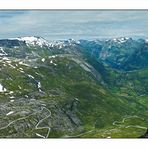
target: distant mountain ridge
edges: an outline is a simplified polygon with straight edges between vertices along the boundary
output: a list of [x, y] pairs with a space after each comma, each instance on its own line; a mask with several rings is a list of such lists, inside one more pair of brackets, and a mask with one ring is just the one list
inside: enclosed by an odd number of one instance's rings
[[133, 40], [132, 38], [124, 37], [105, 40], [91, 40], [93, 41], [87, 40], [76, 40], [72, 39], [66, 40], [52, 41], [48, 41], [41, 37], [29, 36], [31, 37], [23, 37], [7, 39], [1, 39], [0, 42], [0, 47], [9, 48], [23, 46], [32, 47], [44, 48], [48, 49], [53, 52], [60, 53], [67, 53], [71, 52], [79, 54], [80, 53], [84, 54], [88, 54], [90, 55], [98, 61], [99, 61], [112, 67], [113, 68], [121, 70], [133, 70], [141, 68], [145, 68], [148, 67], [148, 43], [147, 39], [143, 39]]

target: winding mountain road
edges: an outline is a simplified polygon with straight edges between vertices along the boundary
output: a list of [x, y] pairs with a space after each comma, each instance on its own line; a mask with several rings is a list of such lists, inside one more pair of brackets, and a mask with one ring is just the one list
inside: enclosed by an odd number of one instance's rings
[[41, 134], [37, 133], [35, 134], [39, 137], [46, 138], [48, 138], [48, 137], [50, 133], [51, 128], [46, 126], [44, 127], [39, 127], [39, 126], [44, 120], [48, 119], [51, 115], [51, 111], [45, 107], [42, 108], [45, 109], [50, 113], [48, 115], [42, 119], [36, 124], [35, 129], [48, 129], [48, 131], [46, 135], [46, 136], [41, 135]]

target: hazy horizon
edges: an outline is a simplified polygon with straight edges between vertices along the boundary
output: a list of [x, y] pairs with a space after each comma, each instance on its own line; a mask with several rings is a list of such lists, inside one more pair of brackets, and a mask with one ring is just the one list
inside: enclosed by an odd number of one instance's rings
[[0, 37], [1, 39], [5, 38], [9, 38], [25, 36], [40, 36], [48, 40], [63, 40], [71, 38], [78, 39], [93, 39], [108, 38], [121, 37], [146, 38], [148, 33], [148, 11], [109, 11], [102, 10], [88, 11], [58, 11], [54, 11], [56, 10], [51, 11], [47, 10], [39, 11], [32, 10], [28, 11], [29, 10], [20, 11], [16, 10], [12, 11], [8, 11], [4, 10], [5, 11], [0, 11]]

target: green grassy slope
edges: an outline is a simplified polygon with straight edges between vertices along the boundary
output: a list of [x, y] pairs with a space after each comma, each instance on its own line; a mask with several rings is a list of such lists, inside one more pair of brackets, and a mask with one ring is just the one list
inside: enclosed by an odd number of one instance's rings
[[[1, 110], [0, 117], [0, 137], [39, 137], [38, 134], [47, 137], [107, 137], [110, 135], [105, 133], [106, 129], [109, 133], [110, 129], [114, 129], [110, 136], [113, 137], [140, 137], [145, 130], [146, 129], [140, 128], [126, 127], [132, 125], [133, 123], [137, 126], [146, 126], [147, 123], [146, 116], [147, 109], [145, 105], [146, 99], [142, 99], [142, 95], [138, 100], [133, 98], [135, 91], [131, 91], [132, 97], [130, 96], [123, 95], [123, 88], [128, 89], [127, 84], [129, 81], [122, 83], [118, 90], [115, 86], [111, 88], [102, 85], [101, 81], [97, 81], [92, 74], [74, 61], [69, 57], [47, 57], [44, 62], [39, 58], [34, 62], [29, 63], [29, 65], [24, 65], [16, 61], [12, 61], [11, 64], [7, 62], [3, 63], [2, 61], [0, 64], [1, 71], [0, 78], [0, 82], [7, 90], [6, 92], [0, 93]], [[122, 122], [122, 121], [125, 116], [131, 116], [130, 121]], [[124, 126], [114, 125], [116, 121], [120, 122]], [[134, 77], [130, 73], [128, 79]], [[6, 115], [12, 111], [14, 112], [10, 115]], [[115, 80], [113, 76], [111, 80]], [[138, 119], [134, 117], [138, 115]], [[41, 86], [38, 86], [40, 81]]]

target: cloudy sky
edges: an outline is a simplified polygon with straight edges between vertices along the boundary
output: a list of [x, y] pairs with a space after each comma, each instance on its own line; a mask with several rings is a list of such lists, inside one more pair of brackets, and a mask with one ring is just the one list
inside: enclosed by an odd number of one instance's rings
[[148, 11], [49, 11], [42, 11], [0, 11], [0, 38], [7, 38], [25, 36], [41, 36], [49, 40], [74, 38], [75, 39], [85, 39], [104, 38], [119, 37], [123, 36], [134, 37], [148, 37]]

